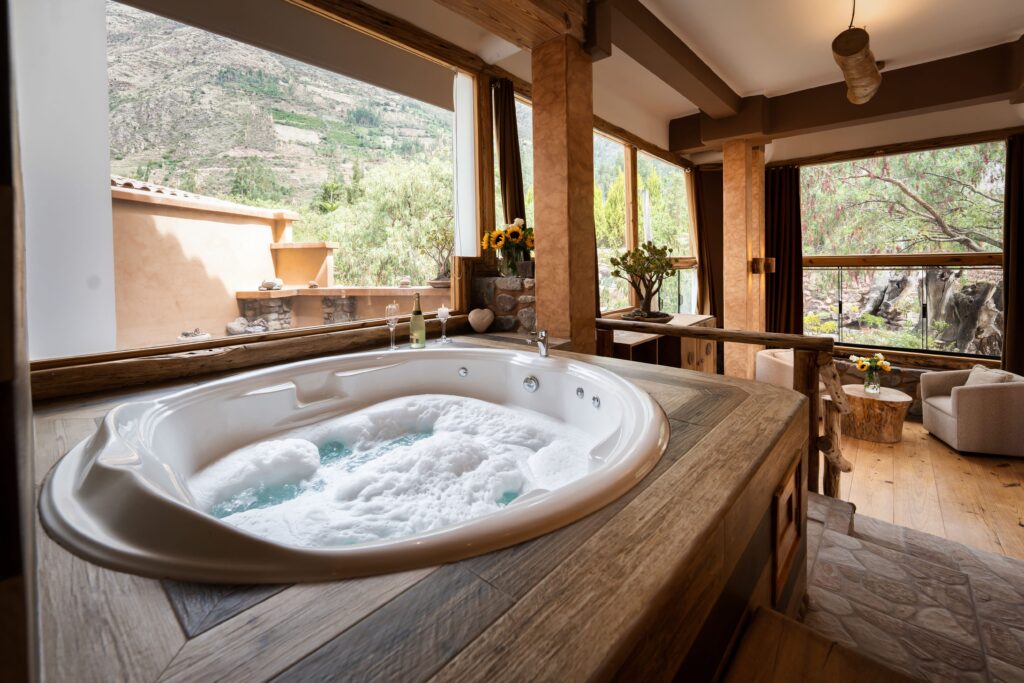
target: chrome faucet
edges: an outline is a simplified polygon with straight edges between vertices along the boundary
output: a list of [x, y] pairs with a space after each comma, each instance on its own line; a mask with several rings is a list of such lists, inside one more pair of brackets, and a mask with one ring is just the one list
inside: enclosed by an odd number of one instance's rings
[[538, 350], [539, 357], [548, 357], [548, 334], [546, 330], [542, 329], [535, 332], [531, 332], [529, 343], [536, 343]]

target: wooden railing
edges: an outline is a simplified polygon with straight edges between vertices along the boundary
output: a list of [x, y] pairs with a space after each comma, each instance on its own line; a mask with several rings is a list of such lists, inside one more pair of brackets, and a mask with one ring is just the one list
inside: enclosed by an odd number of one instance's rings
[[833, 358], [834, 341], [830, 338], [799, 335], [702, 327], [676, 326], [658, 323], [599, 318], [596, 322], [598, 355], [613, 356], [613, 331], [618, 330], [719, 342], [740, 343], [794, 349], [794, 372], [793, 389], [807, 396], [809, 405], [808, 436], [808, 489], [817, 493], [819, 474], [819, 451], [824, 453], [826, 465], [823, 490], [826, 496], [838, 497], [839, 471], [850, 471], [850, 465], [842, 458], [837, 420], [826, 421], [826, 435], [819, 435], [819, 408], [820, 402], [819, 379], [824, 382], [835, 410], [838, 414], [847, 414], [850, 409]]

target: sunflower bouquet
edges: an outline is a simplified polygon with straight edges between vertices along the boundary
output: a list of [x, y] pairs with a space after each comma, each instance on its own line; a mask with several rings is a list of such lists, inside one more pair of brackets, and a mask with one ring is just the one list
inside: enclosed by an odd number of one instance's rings
[[498, 227], [494, 230], [484, 234], [481, 243], [483, 251], [493, 250], [504, 268], [511, 274], [516, 273], [517, 263], [531, 261], [531, 253], [534, 248], [534, 229], [525, 227], [524, 219], [517, 218], [513, 223]]
[[878, 394], [881, 390], [881, 386], [880, 377], [881, 373], [888, 373], [892, 370], [890, 362], [886, 360], [883, 354], [876, 353], [869, 357], [865, 357], [852, 355], [848, 358], [855, 366], [858, 371], [865, 372], [864, 388], [867, 393]]

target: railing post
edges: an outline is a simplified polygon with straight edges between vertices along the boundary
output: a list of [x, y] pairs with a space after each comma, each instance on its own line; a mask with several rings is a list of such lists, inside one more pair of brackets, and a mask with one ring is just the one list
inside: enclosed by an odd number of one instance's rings
[[819, 385], [818, 352], [808, 350], [794, 349], [794, 376], [793, 389], [808, 397], [809, 405], [808, 444], [807, 448], [808, 458], [807, 472], [808, 476], [808, 491], [817, 493], [819, 489], [819, 472], [820, 454], [818, 448], [818, 437]]

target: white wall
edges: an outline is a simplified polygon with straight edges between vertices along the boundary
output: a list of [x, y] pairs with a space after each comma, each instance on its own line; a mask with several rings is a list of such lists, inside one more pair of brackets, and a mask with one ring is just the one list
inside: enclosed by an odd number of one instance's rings
[[13, 0], [11, 7], [12, 64], [18, 122], [26, 233], [28, 342], [31, 359], [114, 350], [116, 341], [111, 204], [110, 196], [105, 12], [103, 0]]

